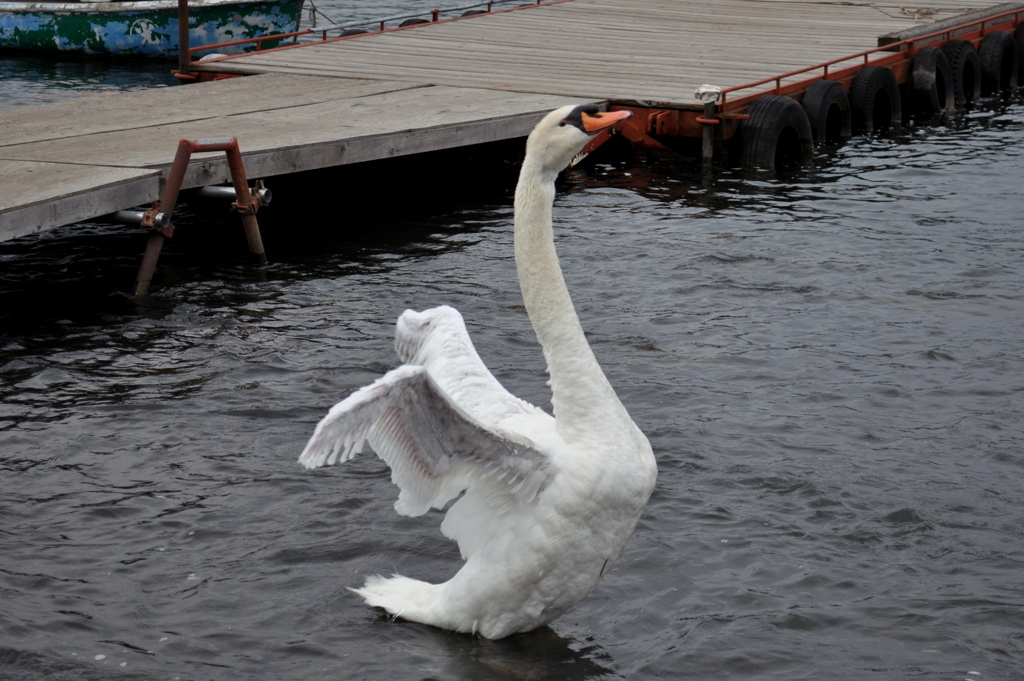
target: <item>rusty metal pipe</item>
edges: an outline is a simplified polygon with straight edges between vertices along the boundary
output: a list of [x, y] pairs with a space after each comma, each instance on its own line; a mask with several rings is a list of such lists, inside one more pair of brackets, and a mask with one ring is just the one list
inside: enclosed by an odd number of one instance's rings
[[250, 192], [241, 155], [236, 142], [232, 148], [225, 150], [233, 184], [237, 199], [235, 206], [242, 215], [243, 224], [250, 251], [255, 255], [261, 264], [265, 264], [267, 260], [258, 224], [255, 215], [256, 210]]
[[[225, 151], [233, 183], [234, 206], [242, 215], [243, 224], [250, 249], [263, 264], [267, 261], [255, 214], [261, 200], [250, 193], [237, 139], [233, 137], [200, 139], [180, 139], [158, 206], [161, 212], [157, 213], [157, 205], [147, 213], [153, 224], [142, 224], [153, 230], [145, 251], [133, 291], [133, 295], [143, 295], [148, 291], [165, 238], [170, 237], [174, 230], [173, 224], [169, 223], [188, 168], [191, 155], [196, 152]], [[155, 223], [156, 215], [164, 215], [168, 223], [165, 228]]]
[[161, 233], [153, 232], [148, 241], [133, 290], [133, 295], [138, 296], [144, 295], [148, 292], [162, 248], [165, 237]]
[[256, 216], [252, 213], [242, 215], [243, 226], [246, 236], [250, 251], [256, 256], [257, 261], [261, 264], [265, 264], [269, 261], [266, 256]]
[[[243, 225], [250, 250], [261, 264], [268, 262], [255, 214], [256, 210], [249, 188], [245, 170], [237, 140], [233, 137], [191, 140], [182, 140], [179, 144], [179, 154], [184, 144], [190, 152], [225, 151], [236, 198], [235, 206], [242, 215]], [[182, 180], [184, 176], [184, 167], [181, 171]], [[187, 168], [187, 156], [183, 165]], [[168, 186], [172, 183], [169, 175]], [[176, 156], [175, 165], [179, 162]], [[172, 176], [175, 171], [172, 166]], [[180, 179], [177, 184], [181, 184]]]
[[182, 139], [179, 143], [161, 198], [160, 205], [163, 212], [172, 216], [192, 151], [191, 141]]
[[185, 75], [189, 74], [191, 54], [189, 46], [188, 5], [188, 0], [178, 0], [178, 23], [179, 45], [179, 72]]
[[715, 102], [705, 102], [704, 109], [703, 119], [708, 122], [703, 124], [702, 135], [702, 163], [705, 168], [710, 168], [713, 162], [714, 152], [715, 125], [709, 122], [714, 120], [716, 111], [716, 106]]
[[[191, 140], [182, 140], [179, 144], [179, 156], [184, 148], [189, 157], [192, 152], [225, 151], [234, 189], [237, 200], [235, 206], [242, 215], [243, 225], [250, 250], [261, 264], [267, 262], [261, 236], [255, 215], [256, 209], [253, 205], [253, 198], [249, 190], [247, 179], [237, 140], [232, 137]], [[187, 155], [181, 168], [177, 168], [178, 164], [177, 155], [168, 180], [168, 189], [172, 185], [171, 180], [177, 169], [181, 175], [176, 184], [179, 188], [188, 162]], [[175, 189], [175, 200], [177, 194]]]
[[703, 115], [696, 117], [695, 121], [701, 125], [702, 147], [702, 165], [705, 170], [710, 170], [713, 164], [716, 127], [722, 122], [716, 117], [717, 103], [722, 96], [722, 88], [712, 84], [703, 84], [695, 90], [694, 97], [703, 104]]
[[[191, 153], [190, 140], [180, 140], [160, 201], [161, 212], [168, 216], [168, 221], [173, 212]], [[148, 292], [165, 238], [164, 234], [159, 232], [153, 232], [148, 242], [133, 290], [133, 295], [141, 296]]]

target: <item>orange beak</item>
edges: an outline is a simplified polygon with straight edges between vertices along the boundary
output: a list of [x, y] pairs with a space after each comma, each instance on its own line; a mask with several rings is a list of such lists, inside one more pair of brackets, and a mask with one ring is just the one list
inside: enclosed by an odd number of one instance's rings
[[606, 112], [591, 114], [584, 113], [582, 117], [584, 128], [588, 134], [595, 135], [616, 125], [632, 116], [632, 112], [627, 110], [618, 110], [620, 111]]

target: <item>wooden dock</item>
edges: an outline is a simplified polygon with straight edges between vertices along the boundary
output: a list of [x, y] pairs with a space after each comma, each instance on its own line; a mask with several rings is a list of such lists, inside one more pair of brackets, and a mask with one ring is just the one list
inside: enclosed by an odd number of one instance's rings
[[[6, 132], [0, 151], [0, 241], [158, 201], [180, 139], [237, 136], [249, 178], [259, 178], [518, 137], [527, 134], [541, 113], [581, 99], [399, 82], [270, 74], [261, 76], [0, 110], [0, 120]], [[223, 154], [210, 153], [194, 155], [182, 188], [197, 187], [229, 181], [229, 171]]]
[[908, 10], [897, 3], [851, 3], [844, 0], [569, 0], [540, 7], [529, 7], [463, 19], [220, 60], [195, 65], [195, 70], [237, 74], [282, 73], [350, 78], [359, 77], [598, 99], [642, 106], [701, 106], [692, 93], [705, 82], [727, 88], [876, 47], [880, 36], [908, 29], [923, 29], [971, 10], [992, 7], [992, 0], [929, 0], [926, 10]]
[[[908, 9], [897, 4], [854, 4], [839, 0], [564, 0], [552, 3], [196, 64], [195, 71], [252, 76], [42, 105], [0, 109], [0, 241], [157, 201], [180, 139], [237, 136], [249, 178], [258, 178], [525, 136], [540, 114], [563, 104], [590, 102], [682, 108], [698, 107], [693, 92], [703, 82], [729, 88], [875, 47], [883, 35], [901, 31], [925, 33], [938, 22], [955, 20], [965, 9], [994, 13], [990, 0], [929, 0], [928, 8]], [[218, 154], [198, 154], [190, 162], [183, 189], [228, 181], [227, 163]]]

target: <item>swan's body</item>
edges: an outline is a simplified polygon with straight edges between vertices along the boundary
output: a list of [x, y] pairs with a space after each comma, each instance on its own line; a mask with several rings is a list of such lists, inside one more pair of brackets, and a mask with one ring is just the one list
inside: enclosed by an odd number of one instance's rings
[[320, 423], [299, 461], [310, 468], [351, 458], [366, 440], [392, 469], [392, 480], [402, 489], [395, 507], [400, 514], [419, 515], [466, 492], [451, 506], [440, 528], [458, 543], [466, 565], [448, 582], [435, 585], [403, 577], [370, 577], [358, 592], [370, 604], [405, 619], [492, 638], [533, 629], [553, 620], [589, 594], [629, 538], [653, 489], [657, 469], [650, 445], [628, 415], [601, 370], [585, 338], [562, 277], [554, 247], [551, 216], [556, 177], [594, 132], [609, 127], [629, 114], [600, 114], [595, 107], [564, 107], [544, 117], [530, 136], [515, 199], [515, 251], [524, 302], [548, 362], [554, 417], [508, 393], [481, 363], [457, 310], [447, 307], [402, 314], [397, 323], [396, 349], [404, 364], [336, 405]]

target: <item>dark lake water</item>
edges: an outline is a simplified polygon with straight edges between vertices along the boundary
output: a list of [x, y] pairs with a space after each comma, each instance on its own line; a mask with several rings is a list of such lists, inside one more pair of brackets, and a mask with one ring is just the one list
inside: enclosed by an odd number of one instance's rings
[[[316, 423], [333, 403], [395, 365], [393, 322], [402, 310], [450, 303], [463, 312], [483, 360], [514, 394], [548, 407], [543, 360], [521, 305], [511, 246], [512, 164], [454, 156], [464, 172], [413, 191], [400, 180], [423, 166], [272, 182], [276, 202], [260, 214], [271, 265], [250, 265], [236, 218], [187, 204], [151, 296], [134, 302], [127, 295], [146, 237], [104, 222], [76, 225], [0, 244], [0, 678], [16, 680], [301, 679], [476, 680], [480, 679], [1011, 680], [1024, 678], [1024, 226], [1021, 216], [1024, 105], [1019, 99], [987, 101], [943, 124], [907, 127], [900, 135], [856, 139], [792, 173], [768, 177], [726, 170], [707, 178], [685, 165], [605, 154], [565, 176], [556, 205], [556, 232], [565, 275], [595, 352], [632, 416], [651, 439], [661, 469], [657, 488], [632, 540], [596, 592], [548, 628], [494, 642], [388, 619], [347, 591], [369, 573], [398, 572], [430, 581], [446, 580], [459, 567], [458, 551], [438, 530], [440, 513], [402, 519], [391, 508], [397, 495], [384, 465], [368, 452], [343, 466], [308, 472], [294, 462]], [[344, 197], [341, 207], [317, 208], [324, 194]], [[369, 198], [384, 186], [394, 200]]]

